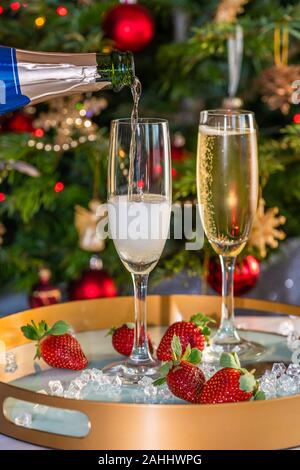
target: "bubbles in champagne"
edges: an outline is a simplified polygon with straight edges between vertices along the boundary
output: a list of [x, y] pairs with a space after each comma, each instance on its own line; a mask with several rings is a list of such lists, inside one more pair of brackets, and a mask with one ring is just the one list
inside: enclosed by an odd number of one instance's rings
[[251, 228], [257, 205], [258, 182], [257, 178], [256, 133], [248, 129], [236, 130], [209, 127], [201, 125], [199, 129], [197, 181], [200, 213], [205, 232], [210, 242], [217, 253], [229, 256], [236, 256], [242, 251], [248, 238]]
[[157, 194], [145, 194], [141, 201], [140, 195], [135, 195], [130, 199], [125, 195], [110, 198], [108, 205], [108, 210], [110, 233], [115, 245], [117, 251], [123, 263], [130, 272], [139, 273], [148, 273], [153, 269], [160, 257], [164, 247], [168, 234], [170, 220], [171, 206], [170, 201], [164, 196]]

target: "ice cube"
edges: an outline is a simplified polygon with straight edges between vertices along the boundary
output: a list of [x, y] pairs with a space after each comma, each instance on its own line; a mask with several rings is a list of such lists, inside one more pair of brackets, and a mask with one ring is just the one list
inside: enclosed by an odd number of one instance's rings
[[148, 397], [155, 397], [158, 393], [158, 387], [153, 385], [147, 385], [149, 386], [145, 386], [143, 390], [144, 390], [144, 394]]
[[272, 373], [274, 373], [278, 379], [280, 377], [285, 373], [286, 370], [286, 367], [284, 363], [274, 363], [272, 367]]
[[217, 372], [218, 368], [215, 366], [211, 364], [207, 363], [203, 363], [200, 368], [201, 368], [205, 376], [205, 379], [208, 380]]
[[92, 374], [90, 369], [85, 369], [87, 370], [83, 370], [79, 377], [82, 383], [86, 384], [92, 380], [93, 380], [93, 374]]
[[280, 377], [279, 378], [277, 384], [277, 395], [280, 396], [286, 396], [295, 394], [298, 390], [298, 387], [296, 382], [293, 377], [285, 374]]
[[277, 383], [277, 379], [276, 374], [272, 372], [268, 369], [260, 379], [259, 382], [259, 389], [264, 392], [267, 399], [274, 398], [275, 398], [277, 393], [276, 389]]
[[15, 417], [14, 422], [16, 425], [28, 428], [31, 428], [32, 426], [32, 415], [29, 413], [24, 412]]
[[108, 375], [103, 373], [103, 371], [95, 368], [91, 369], [89, 369], [89, 373], [91, 374], [91, 378], [93, 381], [97, 381], [100, 385], [106, 385], [110, 384], [110, 379], [112, 378]]
[[153, 379], [147, 376], [145, 376], [137, 382], [140, 387], [144, 387], [151, 386], [153, 382]]
[[50, 394], [54, 396], [62, 397], [64, 394], [64, 389], [62, 383], [58, 380], [51, 380], [53, 381], [49, 381], [49, 384]]
[[168, 402], [172, 401], [175, 397], [174, 396], [166, 384], [156, 388], [158, 388], [158, 396], [160, 400], [161, 403]]
[[123, 381], [122, 381], [121, 377], [117, 376], [113, 377], [112, 376], [110, 383], [111, 389], [114, 391], [120, 391], [122, 386]]
[[72, 381], [71, 381], [69, 385], [68, 389], [65, 390], [64, 395], [65, 398], [78, 399], [80, 399], [80, 395], [81, 391], [84, 386], [80, 383], [80, 385], [79, 386], [79, 381], [80, 380], [76, 379]]
[[13, 373], [17, 370], [18, 366], [17, 366], [15, 354], [12, 352], [7, 352], [5, 356], [6, 363], [5, 364], [5, 372], [8, 373]]
[[298, 364], [290, 363], [287, 369], [286, 374], [292, 376], [296, 376], [300, 377], [300, 365]]
[[98, 382], [94, 381], [91, 381], [88, 383], [81, 389], [80, 394], [80, 398], [82, 399], [86, 399], [98, 392], [99, 388], [99, 386]]

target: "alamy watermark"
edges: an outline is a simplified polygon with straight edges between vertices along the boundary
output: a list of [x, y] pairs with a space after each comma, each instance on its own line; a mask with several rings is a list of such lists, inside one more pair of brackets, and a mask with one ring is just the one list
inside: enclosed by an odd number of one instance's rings
[[300, 104], [300, 80], [295, 80], [292, 84], [293, 91], [291, 99], [292, 103], [296, 105]]
[[126, 197], [124, 200], [113, 201], [99, 206], [97, 210], [97, 216], [99, 219], [97, 226], [97, 237], [102, 240], [110, 238], [116, 241], [127, 241], [131, 243], [143, 241], [145, 242], [166, 240], [170, 238], [177, 240], [185, 240], [185, 250], [198, 250], [203, 247], [204, 239], [204, 232], [199, 213], [198, 205], [194, 205], [190, 203], [181, 204], [177, 203], [172, 205], [167, 202], [128, 202]]

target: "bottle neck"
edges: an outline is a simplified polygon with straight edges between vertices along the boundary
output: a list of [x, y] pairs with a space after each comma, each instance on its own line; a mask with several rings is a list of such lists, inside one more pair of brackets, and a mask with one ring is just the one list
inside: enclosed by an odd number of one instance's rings
[[55, 98], [73, 94], [97, 91], [108, 88], [118, 91], [125, 86], [131, 86], [134, 80], [134, 66], [133, 57], [130, 52], [121, 52], [114, 50], [107, 54], [103, 53], [75, 54], [50, 53], [26, 51], [0, 46], [0, 115], [28, 105], [46, 101]]
[[116, 50], [112, 50], [109, 54], [103, 53], [97, 53], [96, 55], [97, 65], [98, 63], [97, 70], [98, 74], [96, 78], [96, 82], [108, 82], [111, 84], [111, 88], [115, 91], [120, 91], [125, 85], [130, 87], [133, 83], [135, 75], [135, 72], [133, 56], [131, 52], [123, 52]]

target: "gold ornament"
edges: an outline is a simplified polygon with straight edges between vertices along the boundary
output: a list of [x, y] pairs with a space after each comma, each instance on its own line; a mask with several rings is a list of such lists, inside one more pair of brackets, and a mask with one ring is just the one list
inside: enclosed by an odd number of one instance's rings
[[283, 240], [286, 235], [282, 230], [278, 230], [278, 227], [286, 222], [286, 218], [282, 215], [278, 215], [279, 209], [275, 207], [265, 210], [265, 202], [263, 198], [260, 198], [257, 211], [248, 243], [249, 246], [257, 248], [261, 257], [266, 257], [267, 253], [267, 246], [274, 248], [278, 248], [278, 240]]
[[274, 28], [274, 59], [275, 65], [264, 70], [257, 81], [257, 86], [261, 93], [263, 102], [266, 103], [271, 110], [280, 109], [283, 114], [288, 114], [292, 100], [292, 96], [294, 89], [292, 85], [293, 82], [300, 79], [300, 65], [288, 65], [288, 57], [289, 35], [287, 26], [282, 28], [278, 27]]
[[228, 23], [232, 23], [236, 21], [238, 15], [244, 11], [243, 6], [250, 0], [221, 0], [217, 8], [215, 16], [215, 22], [222, 23], [226, 22]]
[[1, 222], [0, 225], [0, 245], [4, 244], [3, 243], [3, 236], [6, 232], [6, 230], [3, 224]]
[[100, 200], [96, 199], [92, 199], [88, 204], [89, 210], [83, 207], [78, 205], [75, 206], [75, 226], [79, 236], [79, 244], [80, 248], [86, 251], [93, 252], [98, 252], [104, 250], [105, 244], [104, 240], [99, 237], [97, 233], [97, 226], [99, 222], [104, 216], [99, 215], [99, 209], [102, 204]]
[[282, 65], [275, 65], [263, 71], [259, 78], [257, 83], [262, 95], [262, 101], [267, 104], [270, 109], [273, 110], [280, 109], [283, 114], [288, 114], [292, 100], [292, 96], [294, 89], [292, 85], [294, 81], [300, 79], [300, 65]]

